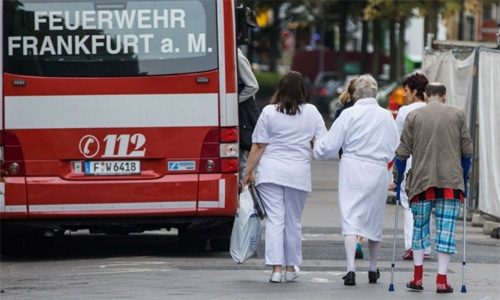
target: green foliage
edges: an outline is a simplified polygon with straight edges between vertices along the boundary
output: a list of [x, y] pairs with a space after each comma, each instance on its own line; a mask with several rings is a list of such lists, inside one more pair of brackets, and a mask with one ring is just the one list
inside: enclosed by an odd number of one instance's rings
[[254, 74], [259, 84], [259, 90], [255, 98], [261, 99], [267, 101], [271, 98], [275, 91], [278, 85], [278, 83], [282, 76], [282, 74], [275, 72], [258, 72]]
[[412, 1], [390, 0], [368, 0], [368, 2], [364, 9], [364, 16], [365, 20], [380, 20], [387, 19], [395, 21], [399, 21], [408, 19], [414, 16], [413, 8], [420, 8], [423, 4], [420, 2], [425, 1], [429, 2], [429, 0]]

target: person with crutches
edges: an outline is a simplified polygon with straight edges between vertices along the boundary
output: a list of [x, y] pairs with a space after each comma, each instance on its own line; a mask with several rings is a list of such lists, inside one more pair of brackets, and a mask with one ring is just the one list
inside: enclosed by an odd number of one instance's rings
[[464, 199], [464, 182], [462, 162], [469, 160], [472, 155], [472, 143], [466, 121], [465, 113], [457, 107], [445, 104], [446, 96], [446, 87], [440, 83], [429, 83], [425, 90], [426, 105], [409, 113], [405, 121], [400, 143], [396, 151], [396, 163], [403, 167], [406, 159], [412, 155], [412, 169], [408, 172], [406, 190], [411, 204], [411, 208], [414, 218], [414, 227], [412, 240], [414, 269], [413, 278], [405, 285], [410, 291], [423, 291], [423, 265], [424, 249], [431, 244], [429, 222], [432, 209], [435, 208], [435, 223], [436, 229], [435, 244], [438, 260], [438, 267], [436, 279], [436, 293], [452, 293], [453, 289], [448, 282], [447, 275], [451, 254], [456, 253], [455, 229], [461, 205]]
[[[404, 88], [404, 96], [406, 105], [402, 106], [398, 111], [395, 121], [398, 129], [399, 135], [402, 133], [404, 122], [408, 113], [425, 105], [424, 92], [428, 82], [426, 76], [421, 73], [413, 73], [405, 78], [402, 84]], [[400, 195], [399, 202], [403, 209], [403, 228], [405, 247], [405, 252], [403, 256], [403, 260], [412, 260], [413, 258], [412, 240], [413, 228], [413, 215], [410, 208], [407, 194], [405, 190], [406, 182], [404, 174], [410, 170], [411, 166], [411, 157], [408, 157], [406, 164], [406, 168], [401, 171], [402, 179], [400, 183]], [[424, 259], [430, 259], [431, 245], [424, 250]], [[397, 177], [397, 171], [396, 164], [394, 164], [393, 173], [394, 181]], [[394, 190], [397, 182], [393, 182], [389, 187], [389, 190]]]

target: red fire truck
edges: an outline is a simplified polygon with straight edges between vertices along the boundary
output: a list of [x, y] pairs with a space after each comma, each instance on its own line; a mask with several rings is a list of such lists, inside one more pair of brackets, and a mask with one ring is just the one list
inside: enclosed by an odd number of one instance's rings
[[235, 18], [237, 8], [233, 1], [219, 0], [122, 0], [118, 1], [78, 0], [5, 0], [1, 2], [3, 37], [0, 41], [2, 80], [0, 91], [0, 142], [1, 158], [0, 197], [0, 224], [3, 245], [12, 237], [61, 234], [68, 231], [88, 230], [92, 233], [127, 233], [176, 228], [181, 241], [190, 245], [204, 246], [208, 239], [213, 249], [227, 249], [232, 225], [237, 207], [238, 181], [238, 135]]

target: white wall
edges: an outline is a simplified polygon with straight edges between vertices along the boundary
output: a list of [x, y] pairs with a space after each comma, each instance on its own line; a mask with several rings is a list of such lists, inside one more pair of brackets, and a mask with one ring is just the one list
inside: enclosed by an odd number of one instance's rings
[[[405, 55], [412, 57], [421, 59], [424, 51], [426, 41], [424, 37], [424, 18], [419, 18], [415, 17], [411, 18], [407, 24], [405, 32], [405, 40], [406, 46], [405, 51]], [[443, 40], [447, 39], [446, 27], [444, 26], [443, 21], [440, 14], [439, 16], [438, 23], [438, 29], [437, 36], [433, 39]], [[419, 12], [417, 10], [415, 13]]]

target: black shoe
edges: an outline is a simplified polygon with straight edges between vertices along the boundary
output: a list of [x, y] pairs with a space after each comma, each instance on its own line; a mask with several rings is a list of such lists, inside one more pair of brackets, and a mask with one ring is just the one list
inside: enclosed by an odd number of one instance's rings
[[350, 271], [341, 279], [344, 279], [344, 285], [351, 286], [352, 286], [356, 285], [355, 278], [355, 272]]
[[423, 291], [423, 286], [421, 285], [413, 284], [411, 281], [407, 283], [406, 286], [409, 290], [414, 291]]
[[380, 277], [380, 272], [378, 268], [377, 271], [369, 271], [368, 273], [369, 283], [377, 283], [377, 281]]
[[448, 284], [439, 284], [438, 283], [436, 292], [439, 293], [453, 293], [453, 288]]

